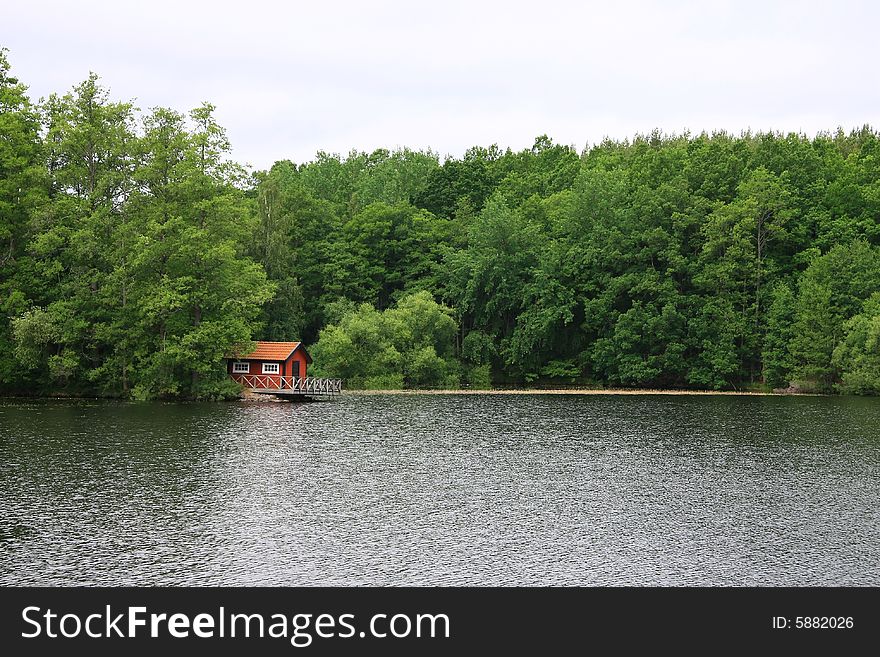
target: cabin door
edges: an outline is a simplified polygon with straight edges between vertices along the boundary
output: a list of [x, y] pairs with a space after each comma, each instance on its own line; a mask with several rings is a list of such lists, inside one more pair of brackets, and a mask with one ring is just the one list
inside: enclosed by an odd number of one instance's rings
[[300, 361], [291, 361], [291, 376], [296, 379], [300, 378]]

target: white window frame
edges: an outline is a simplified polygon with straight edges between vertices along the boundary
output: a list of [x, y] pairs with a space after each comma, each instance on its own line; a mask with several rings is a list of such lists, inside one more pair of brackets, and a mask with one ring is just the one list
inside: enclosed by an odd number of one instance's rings
[[270, 363], [264, 362], [262, 365], [262, 374], [280, 374], [280, 363]]
[[[250, 367], [250, 363], [246, 361], [234, 361], [232, 367], [232, 374], [249, 374]], [[243, 367], [245, 369], [240, 369]]]

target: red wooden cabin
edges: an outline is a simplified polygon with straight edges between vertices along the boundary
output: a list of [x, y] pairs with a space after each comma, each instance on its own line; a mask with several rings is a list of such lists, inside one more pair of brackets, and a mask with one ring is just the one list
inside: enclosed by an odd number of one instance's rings
[[[230, 376], [247, 387], [276, 388], [290, 387], [291, 379], [306, 378], [308, 365], [313, 361], [300, 342], [280, 342], [258, 341], [256, 350], [246, 355], [227, 359], [227, 370]], [[258, 375], [260, 383], [255, 386], [253, 375]]]

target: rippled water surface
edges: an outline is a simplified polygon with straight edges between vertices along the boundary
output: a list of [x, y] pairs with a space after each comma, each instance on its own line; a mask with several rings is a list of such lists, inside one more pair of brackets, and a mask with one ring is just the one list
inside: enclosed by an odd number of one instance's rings
[[307, 404], [130, 404], [90, 401], [0, 401], [0, 584], [439, 585], [467, 584], [534, 585], [859, 585], [880, 583], [880, 400], [844, 398], [657, 396], [347, 395], [335, 402]]

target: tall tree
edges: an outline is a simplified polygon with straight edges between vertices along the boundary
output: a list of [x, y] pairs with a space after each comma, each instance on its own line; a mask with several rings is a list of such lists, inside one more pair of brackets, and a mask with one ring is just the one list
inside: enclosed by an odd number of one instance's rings
[[35, 214], [45, 202], [47, 191], [47, 178], [42, 160], [43, 149], [38, 108], [31, 103], [26, 94], [27, 88], [12, 73], [6, 49], [0, 49], [0, 385], [17, 385], [21, 379], [19, 365], [12, 356], [14, 349], [10, 320], [28, 310], [30, 282], [27, 246], [30, 240], [31, 222]]
[[837, 245], [826, 254], [813, 260], [800, 279], [795, 311], [795, 320], [789, 347], [794, 363], [793, 378], [824, 391], [830, 391], [841, 373], [833, 359], [834, 349], [846, 336], [845, 322], [862, 311], [864, 302], [874, 293], [880, 291], [880, 250], [861, 240], [849, 244]]
[[135, 202], [137, 219], [144, 237], [135, 262], [136, 272], [132, 300], [136, 308], [139, 351], [136, 355], [139, 377], [136, 393], [140, 396], [182, 395], [189, 397], [208, 397], [230, 392], [222, 362], [225, 354], [251, 341], [262, 304], [272, 297], [274, 290], [261, 267], [243, 254], [256, 225], [240, 185], [244, 178], [242, 170], [225, 159], [230, 147], [223, 130], [213, 119], [213, 107], [205, 103], [190, 114], [195, 128], [188, 131], [182, 114], [159, 108], [146, 118], [142, 163], [136, 175], [144, 183]]
[[34, 235], [30, 247], [33, 258], [32, 302], [45, 308], [54, 339], [47, 352], [47, 361], [37, 365], [38, 378], [48, 377], [52, 384], [79, 388], [96, 384], [102, 388], [118, 388], [126, 374], [103, 367], [114, 348], [110, 327], [115, 309], [123, 302], [109, 280], [124, 256], [120, 240], [124, 222], [124, 207], [131, 189], [133, 165], [133, 109], [130, 104], [113, 102], [94, 74], [64, 96], [51, 95], [45, 106], [47, 168], [50, 179], [49, 198], [34, 222]]
[[789, 193], [783, 181], [762, 167], [751, 172], [739, 185], [735, 199], [731, 203], [718, 205], [708, 218], [703, 227], [704, 242], [701, 258], [702, 269], [696, 280], [710, 296], [722, 298], [741, 315], [735, 336], [737, 359], [752, 381], [760, 371], [758, 358], [762, 349], [766, 310], [765, 289], [767, 280], [777, 274], [792, 254], [790, 225], [794, 217]]

